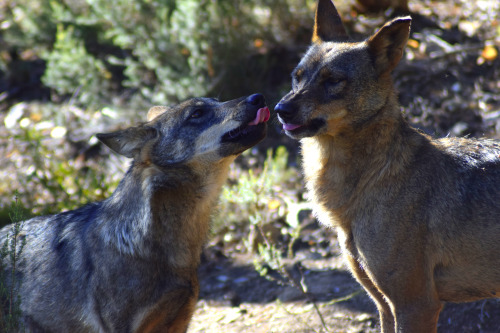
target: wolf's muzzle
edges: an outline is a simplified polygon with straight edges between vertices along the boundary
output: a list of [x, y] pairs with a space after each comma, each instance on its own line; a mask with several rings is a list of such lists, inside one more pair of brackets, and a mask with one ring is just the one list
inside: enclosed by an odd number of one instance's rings
[[250, 104], [255, 106], [259, 106], [263, 107], [266, 105], [264, 96], [262, 94], [256, 93], [258, 94], [249, 95], [251, 96], [247, 97], [246, 102]]

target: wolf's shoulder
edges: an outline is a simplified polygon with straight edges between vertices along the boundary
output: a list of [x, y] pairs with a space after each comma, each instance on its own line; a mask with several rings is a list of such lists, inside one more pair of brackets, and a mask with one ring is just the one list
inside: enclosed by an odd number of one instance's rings
[[[97, 202], [98, 203], [90, 203], [79, 208], [64, 212], [48, 215], [36, 216], [21, 222], [21, 227], [20, 234], [35, 238], [44, 238], [50, 234], [54, 235], [58, 233], [67, 233], [71, 230], [84, 228], [90, 224], [96, 217], [100, 209], [101, 203]], [[13, 224], [9, 224], [0, 230], [0, 239], [6, 237], [6, 235], [12, 233]]]

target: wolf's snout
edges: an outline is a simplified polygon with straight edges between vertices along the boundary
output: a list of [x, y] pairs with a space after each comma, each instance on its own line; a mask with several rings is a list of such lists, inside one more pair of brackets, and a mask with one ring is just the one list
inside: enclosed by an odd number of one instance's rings
[[252, 105], [257, 106], [265, 106], [265, 99], [263, 95], [258, 93], [256, 94], [250, 95], [246, 100], [246, 102]]
[[292, 115], [292, 110], [289, 104], [279, 102], [275, 107], [275, 110], [280, 116], [284, 118], [291, 117]]
[[275, 110], [278, 115], [278, 120], [282, 123], [284, 131], [292, 131], [300, 127], [302, 127], [302, 125], [296, 124], [291, 123], [292, 119], [294, 115], [292, 108], [289, 103], [284, 103], [280, 102], [276, 105]]
[[268, 108], [267, 107], [263, 107], [258, 109], [255, 119], [251, 121], [248, 125], [257, 125], [261, 123], [264, 123], [268, 121], [270, 117], [270, 112]]
[[[228, 112], [227, 116], [237, 122], [240, 125], [227, 131], [221, 138], [221, 143], [223, 143], [221, 154], [225, 156], [239, 154], [245, 150], [261, 141], [265, 137], [267, 129], [266, 123], [270, 117], [270, 113], [269, 109], [266, 105], [265, 99], [262, 94], [252, 94], [252, 95], [231, 101], [237, 103], [235, 113]], [[235, 122], [227, 122], [232, 124]]]
[[253, 106], [251, 109], [254, 107], [258, 108], [255, 118], [246, 125], [257, 125], [261, 123], [264, 123], [268, 121], [270, 117], [270, 112], [266, 104], [264, 96], [262, 94], [256, 93], [258, 94], [253, 94], [246, 98], [245, 102]]

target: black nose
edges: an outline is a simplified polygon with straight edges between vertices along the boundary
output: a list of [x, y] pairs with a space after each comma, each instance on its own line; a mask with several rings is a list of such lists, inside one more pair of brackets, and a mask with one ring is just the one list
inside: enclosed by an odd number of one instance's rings
[[274, 109], [279, 115], [284, 116], [289, 116], [292, 114], [292, 110], [289, 104], [280, 102], [280, 103], [277, 104]]
[[246, 99], [246, 102], [252, 105], [258, 106], [260, 105], [264, 106], [265, 104], [265, 99], [263, 95], [261, 94], [253, 94]]

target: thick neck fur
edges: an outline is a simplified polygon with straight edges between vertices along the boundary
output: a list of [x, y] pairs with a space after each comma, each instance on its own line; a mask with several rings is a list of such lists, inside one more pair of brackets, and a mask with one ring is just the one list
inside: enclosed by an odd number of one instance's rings
[[208, 165], [201, 164], [161, 170], [154, 166], [133, 164], [112, 196], [103, 202], [100, 214], [100, 228], [104, 229], [103, 236], [104, 244], [115, 246], [118, 251], [123, 254], [152, 259], [156, 258], [168, 265], [192, 268], [198, 265], [200, 252], [208, 234], [211, 211], [218, 198], [221, 187], [226, 178], [231, 160], [225, 160], [216, 165], [212, 164]]
[[[377, 116], [368, 123], [358, 128], [354, 126], [347, 126], [333, 135], [327, 134], [301, 139], [304, 169], [307, 186], [313, 202], [316, 206], [316, 213], [323, 224], [331, 226], [337, 226], [348, 225], [356, 216], [355, 207], [364, 207], [369, 210], [368, 205], [373, 201], [363, 195], [370, 187], [383, 188], [391, 184], [391, 180], [405, 172], [406, 167], [414, 158], [414, 151], [426, 141], [425, 137], [410, 128], [401, 115], [395, 99], [389, 98], [385, 106], [377, 112]], [[412, 150], [407, 148], [413, 146]]]

